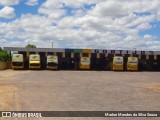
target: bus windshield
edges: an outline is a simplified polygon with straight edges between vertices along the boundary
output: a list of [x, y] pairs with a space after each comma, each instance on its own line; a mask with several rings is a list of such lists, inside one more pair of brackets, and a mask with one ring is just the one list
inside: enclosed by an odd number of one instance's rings
[[12, 58], [12, 62], [23, 62], [23, 55], [21, 54], [13, 54]]
[[49, 55], [51, 56], [47, 56], [47, 63], [51, 62], [55, 63], [58, 63], [58, 57], [57, 56], [53, 56]]
[[85, 65], [89, 65], [90, 63], [90, 58], [88, 57], [82, 57], [81, 60], [81, 64]]
[[129, 64], [137, 64], [138, 63], [138, 59], [135, 57], [129, 57], [128, 60]]
[[118, 65], [122, 65], [123, 63], [123, 57], [114, 57], [113, 62], [114, 64]]
[[40, 55], [30, 55], [30, 61], [40, 61]]

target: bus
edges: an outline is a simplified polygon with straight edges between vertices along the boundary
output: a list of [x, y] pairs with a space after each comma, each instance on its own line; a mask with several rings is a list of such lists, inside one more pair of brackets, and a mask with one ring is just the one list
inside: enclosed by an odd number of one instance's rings
[[80, 58], [79, 69], [90, 69], [90, 63], [91, 65], [90, 57], [82, 57]]
[[13, 54], [12, 57], [12, 68], [15, 69], [23, 69], [24, 67], [24, 61], [23, 54]]
[[128, 57], [127, 66], [127, 70], [132, 71], [137, 71], [138, 69], [138, 58], [136, 57]]
[[29, 57], [29, 69], [40, 69], [41, 67], [40, 59], [40, 55], [38, 54], [31, 54]]
[[58, 69], [58, 56], [52, 55], [48, 55], [47, 58], [47, 69]]
[[124, 61], [123, 62], [123, 57], [119, 56], [115, 56], [113, 59], [113, 63], [112, 70], [120, 70], [120, 71], [124, 69], [123, 67]]

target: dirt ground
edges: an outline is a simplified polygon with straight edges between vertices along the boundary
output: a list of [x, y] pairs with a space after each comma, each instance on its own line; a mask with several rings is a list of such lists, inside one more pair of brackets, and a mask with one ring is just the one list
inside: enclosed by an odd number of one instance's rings
[[[43, 71], [33, 70], [35, 71], [28, 70], [24, 71], [20, 70], [15, 71], [13, 70], [6, 70], [4, 71], [0, 71], [0, 111], [63, 111], [160, 111], [160, 76], [159, 72], [123, 72], [101, 71], [49, 71], [45, 70]], [[160, 118], [42, 118], [43, 119], [50, 120], [54, 119], [59, 120], [75, 120], [73, 119], [79, 120], [84, 119], [91, 120], [91, 119], [95, 120], [99, 119], [110, 120], [122, 120], [129, 119], [144, 120], [148, 119], [157, 120]], [[33, 119], [39, 120], [40, 118], [31, 118]], [[17, 118], [12, 118], [13, 120], [17, 120]]]

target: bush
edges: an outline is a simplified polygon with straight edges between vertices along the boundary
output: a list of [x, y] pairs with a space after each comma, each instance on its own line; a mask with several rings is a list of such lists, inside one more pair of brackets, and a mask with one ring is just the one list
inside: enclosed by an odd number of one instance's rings
[[9, 61], [10, 57], [10, 56], [7, 51], [5, 51], [1, 49], [0, 50], [0, 61]]

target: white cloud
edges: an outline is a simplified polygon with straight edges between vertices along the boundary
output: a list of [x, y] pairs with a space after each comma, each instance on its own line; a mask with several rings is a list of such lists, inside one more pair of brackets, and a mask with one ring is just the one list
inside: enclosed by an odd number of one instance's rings
[[38, 12], [42, 14], [48, 15], [48, 17], [53, 19], [57, 19], [63, 16], [64, 14], [65, 16], [65, 10], [61, 9], [63, 6], [64, 5], [60, 2], [58, 1], [60, 0], [53, 0], [55, 1], [51, 0], [49, 0], [44, 3], [42, 5], [39, 9]]
[[148, 23], [142, 23], [144, 24], [140, 24], [136, 29], [141, 30], [146, 30], [151, 28], [152, 26]]
[[39, 5], [38, 4], [38, 0], [29, 0], [24, 4], [31, 6]]
[[117, 1], [118, 2], [112, 1], [104, 1], [106, 2], [101, 2], [97, 4], [95, 8], [89, 13], [96, 16], [104, 17], [102, 16], [107, 17], [107, 16], [109, 17], [113, 17], [113, 18], [117, 17], [121, 17], [127, 15], [128, 13], [125, 9], [124, 7], [123, 9], [123, 4], [121, 2]]
[[152, 36], [147, 34], [143, 36], [145, 37], [143, 38], [148, 39], [152, 39], [154, 37]]
[[160, 21], [160, 7], [159, 10], [158, 9], [155, 17], [157, 21]]
[[0, 5], [5, 6], [10, 6], [19, 4], [20, 0], [0, 0]]
[[0, 10], [0, 18], [13, 18], [15, 15], [14, 10], [15, 12], [15, 9], [11, 7], [7, 6], [6, 6]]
[[84, 5], [87, 5], [95, 3], [96, 0], [92, 0], [88, 1], [84, 0], [48, 0], [42, 4], [38, 11], [39, 13], [44, 14], [49, 16], [49, 18], [54, 19], [56, 19], [61, 18], [61, 17], [66, 15], [66, 10], [62, 9], [65, 7], [75, 8], [74, 9], [76, 10], [72, 12], [78, 15], [79, 14], [80, 16], [80, 14], [82, 15], [83, 14], [82, 7], [83, 9]]
[[62, 0], [65, 6], [71, 7], [74, 8], [79, 8], [86, 4], [90, 4], [95, 2], [92, 0], [88, 1], [84, 0]]
[[97, 16], [104, 17], [110, 17], [114, 18], [123, 17], [129, 14], [130, 13], [136, 12], [140, 13], [149, 12], [154, 12], [158, 10], [156, 9], [158, 9], [160, 5], [160, 1], [158, 0], [129, 0], [131, 1], [125, 0], [105, 0], [107, 1], [98, 2], [93, 10], [90, 11], [90, 14]]

